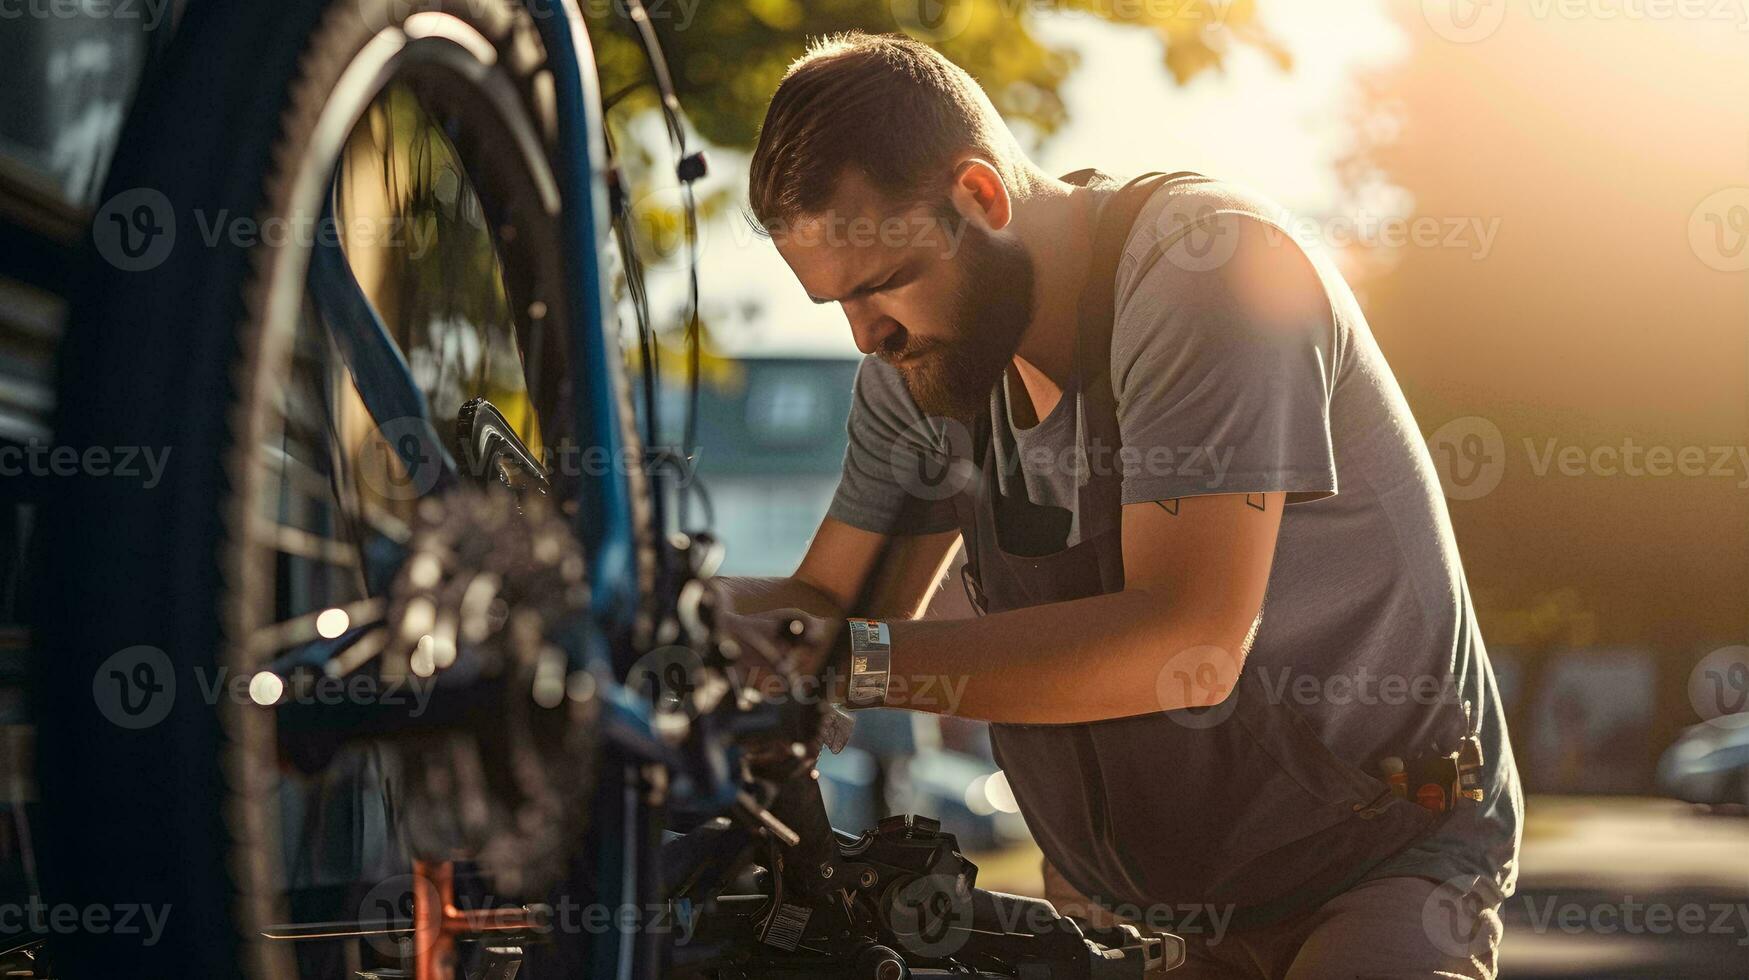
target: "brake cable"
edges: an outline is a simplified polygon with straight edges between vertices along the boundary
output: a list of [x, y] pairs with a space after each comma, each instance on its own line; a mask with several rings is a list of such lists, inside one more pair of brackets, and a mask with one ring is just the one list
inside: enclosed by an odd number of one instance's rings
[[642, 262], [631, 226], [634, 216], [619, 165], [619, 159], [611, 128], [605, 121], [606, 112], [637, 85], [633, 85], [603, 101], [603, 129], [608, 157], [610, 178], [610, 209], [614, 219], [615, 237], [621, 253], [623, 271], [637, 329], [644, 410], [644, 445], [654, 448], [658, 443], [657, 409], [658, 378], [655, 366], [656, 349]]
[[[706, 174], [708, 169], [703, 151], [688, 151], [686, 121], [653, 24], [642, 0], [625, 0], [626, 12], [635, 29], [659, 96], [658, 103], [676, 160], [676, 175], [681, 185], [688, 270], [688, 310], [685, 335], [687, 347], [687, 398], [680, 450], [684, 465], [696, 467], [697, 428], [700, 400], [701, 368], [700, 286], [699, 281], [697, 206], [693, 183]], [[679, 494], [680, 526], [686, 527], [690, 496], [684, 490]], [[615, 93], [616, 101], [626, 93]]]

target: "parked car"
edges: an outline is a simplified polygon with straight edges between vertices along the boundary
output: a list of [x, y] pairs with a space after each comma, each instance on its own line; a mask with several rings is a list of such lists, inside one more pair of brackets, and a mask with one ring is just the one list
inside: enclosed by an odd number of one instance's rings
[[1663, 754], [1658, 766], [1659, 787], [1671, 795], [1690, 802], [1737, 807], [1749, 813], [1749, 711], [1720, 717], [1691, 727]]

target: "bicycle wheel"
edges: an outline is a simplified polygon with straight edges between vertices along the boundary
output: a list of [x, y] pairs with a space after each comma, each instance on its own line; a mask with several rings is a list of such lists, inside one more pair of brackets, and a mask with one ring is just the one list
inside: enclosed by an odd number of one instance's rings
[[[592, 261], [574, 269], [576, 211], [600, 214], [599, 197], [578, 194], [555, 106], [583, 67], [548, 52], [554, 29], [511, 0], [300, 0], [276, 5], [196, 3], [160, 76], [134, 109], [92, 235], [101, 264], [74, 309], [63, 353], [59, 443], [155, 454], [162, 466], [145, 482], [87, 473], [69, 482], [47, 513], [40, 754], [47, 827], [45, 878], [56, 902], [106, 910], [108, 925], [57, 944], [68, 976], [318, 976], [398, 959], [399, 945], [274, 940], [308, 925], [362, 919], [375, 902], [401, 907], [407, 852], [438, 843], [504, 872], [529, 872], [511, 891], [539, 892], [535, 869], [565, 867], [558, 808], [579, 806], [586, 786], [542, 787], [543, 773], [475, 771], [499, 735], [578, 760], [576, 656], [546, 640], [557, 620], [581, 615], [582, 542], [619, 516], [639, 576], [652, 565], [637, 466], [565, 470], [545, 488], [558, 509], [469, 494], [468, 445], [451, 434], [480, 422], [485, 404], [523, 458], [576, 459], [579, 446], [637, 452], [615, 357], [580, 362], [579, 352], [609, 349]], [[543, 683], [532, 700], [463, 698], [444, 718], [414, 718], [416, 679], [453, 677], [471, 614], [475, 645], [522, 630], [530, 658], [469, 669]], [[401, 794], [467, 792], [500, 808], [409, 828]], [[386, 736], [414, 720], [436, 732], [399, 756], [330, 736], [350, 726]], [[300, 677], [364, 679], [325, 705]], [[492, 831], [530, 813], [544, 821], [510, 843]], [[395, 770], [410, 757], [437, 786]], [[315, 775], [281, 780], [286, 760]]]

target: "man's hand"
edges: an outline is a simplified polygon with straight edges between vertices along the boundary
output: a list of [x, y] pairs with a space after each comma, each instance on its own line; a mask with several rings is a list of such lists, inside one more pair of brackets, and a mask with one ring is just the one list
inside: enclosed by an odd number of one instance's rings
[[[719, 608], [715, 620], [720, 643], [727, 649], [732, 644], [734, 658], [729, 668], [733, 682], [743, 694], [756, 693], [762, 701], [778, 703], [797, 702], [817, 708], [832, 693], [813, 680], [829, 654], [832, 631], [843, 622], [823, 619], [797, 609], [783, 609], [745, 615]], [[756, 737], [743, 743], [747, 762], [755, 776], [783, 780], [795, 771], [795, 766], [811, 766], [820, 753], [818, 737], [798, 742], [786, 735]]]
[[823, 696], [812, 681], [824, 665], [837, 632], [845, 626], [842, 621], [820, 618], [800, 609], [781, 609], [745, 615], [723, 609], [718, 611], [715, 623], [721, 641], [733, 644], [737, 655], [730, 670], [742, 689], [756, 691], [766, 700], [779, 700], [790, 697], [818, 699]]

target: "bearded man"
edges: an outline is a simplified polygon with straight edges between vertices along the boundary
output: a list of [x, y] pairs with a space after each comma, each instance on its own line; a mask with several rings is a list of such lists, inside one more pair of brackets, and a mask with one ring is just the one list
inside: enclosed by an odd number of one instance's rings
[[[1195, 174], [1157, 174], [1124, 183], [1090, 170], [1053, 179], [1030, 162], [973, 79], [928, 47], [905, 38], [849, 34], [817, 42], [789, 71], [772, 99], [750, 168], [750, 209], [813, 301], [840, 306], [861, 352], [841, 485], [806, 555], [790, 578], [725, 583], [737, 616], [846, 636], [848, 649], [811, 654], [804, 671], [841, 657], [849, 705], [948, 711], [989, 722], [994, 752], [1046, 861], [1047, 898], [1092, 920], [1116, 909], [1187, 938], [1186, 977], [1493, 976], [1500, 903], [1514, 882], [1522, 803], [1503, 715], [1434, 467], [1407, 404], [1348, 286], [1283, 230], [1282, 211], [1249, 190]], [[975, 618], [919, 621], [932, 590], [963, 543]]]

